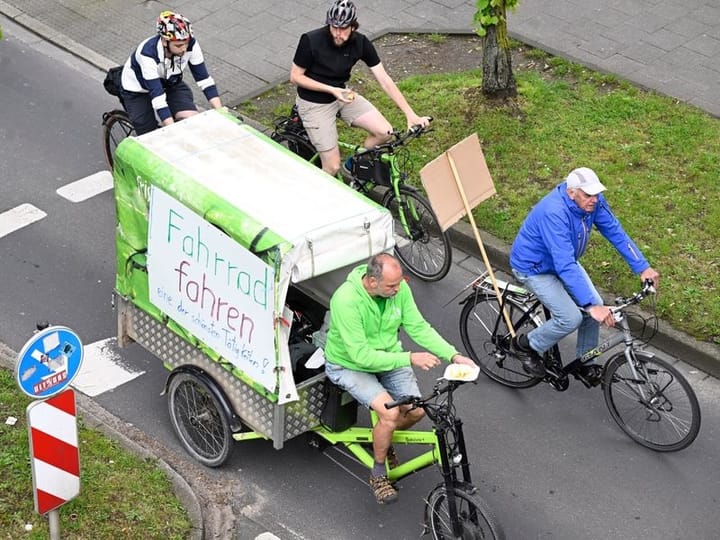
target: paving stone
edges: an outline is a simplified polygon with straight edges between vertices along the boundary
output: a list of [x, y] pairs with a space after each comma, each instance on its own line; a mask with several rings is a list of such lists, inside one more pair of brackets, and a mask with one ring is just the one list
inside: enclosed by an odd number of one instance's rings
[[708, 56], [714, 56], [720, 53], [720, 40], [714, 38], [707, 35], [700, 35], [687, 42], [684, 46], [692, 50]]

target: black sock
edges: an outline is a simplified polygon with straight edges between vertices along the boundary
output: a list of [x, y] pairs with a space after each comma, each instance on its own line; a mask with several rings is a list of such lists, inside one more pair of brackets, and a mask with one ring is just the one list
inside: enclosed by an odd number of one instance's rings
[[385, 463], [380, 463], [374, 462], [373, 468], [371, 473], [373, 477], [378, 477], [387, 475], [386, 474], [386, 470]]

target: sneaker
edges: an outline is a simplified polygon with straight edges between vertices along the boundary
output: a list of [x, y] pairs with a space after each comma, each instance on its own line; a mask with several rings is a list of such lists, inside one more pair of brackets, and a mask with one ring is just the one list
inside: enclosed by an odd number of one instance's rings
[[586, 382], [590, 386], [597, 386], [601, 382], [603, 375], [603, 367], [595, 364], [586, 364], [577, 368], [573, 373], [576, 379]]
[[387, 476], [383, 475], [378, 477], [371, 476], [369, 482], [370, 486], [373, 491], [378, 504], [388, 504], [394, 502], [398, 499], [398, 493], [397, 491], [390, 482]]
[[516, 335], [512, 343], [514, 351], [522, 363], [523, 370], [527, 373], [536, 377], [544, 377], [546, 372], [541, 357], [530, 345], [526, 334]]
[[341, 169], [341, 173], [343, 177], [349, 180], [354, 179], [353, 170], [354, 165], [352, 157], [348, 157], [346, 161], [342, 164]]

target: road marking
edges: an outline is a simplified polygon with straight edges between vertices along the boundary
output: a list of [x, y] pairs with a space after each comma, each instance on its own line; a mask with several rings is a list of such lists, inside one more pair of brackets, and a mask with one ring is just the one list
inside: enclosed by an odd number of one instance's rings
[[95, 342], [84, 346], [84, 356], [81, 368], [72, 385], [77, 390], [89, 396], [94, 397], [130, 381], [145, 373], [144, 371], [135, 371], [123, 365], [121, 357], [117, 350], [117, 338], [113, 337]]
[[48, 214], [27, 202], [0, 214], [0, 238], [42, 219]]
[[113, 178], [111, 172], [104, 170], [91, 175], [66, 185], [56, 190], [57, 194], [75, 203], [81, 202], [113, 188]]

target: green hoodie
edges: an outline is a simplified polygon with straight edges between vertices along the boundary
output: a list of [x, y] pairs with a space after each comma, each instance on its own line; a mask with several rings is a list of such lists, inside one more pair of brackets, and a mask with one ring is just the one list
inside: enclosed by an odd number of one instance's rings
[[324, 354], [329, 362], [354, 370], [375, 373], [386, 371], [410, 365], [410, 352], [403, 352], [398, 333], [401, 326], [412, 340], [440, 358], [449, 361], [458, 351], [438, 334], [419, 312], [408, 284], [403, 280], [396, 295], [387, 299], [382, 314], [376, 301], [363, 287], [362, 280], [368, 265], [362, 265], [351, 271], [346, 280], [333, 295], [330, 302], [330, 324]]

